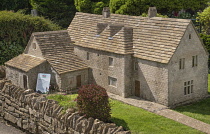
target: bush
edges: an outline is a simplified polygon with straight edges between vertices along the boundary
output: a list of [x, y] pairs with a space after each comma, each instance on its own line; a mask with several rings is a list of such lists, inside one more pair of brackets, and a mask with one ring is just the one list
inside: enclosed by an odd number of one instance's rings
[[42, 17], [33, 17], [29, 15], [25, 15], [21, 13], [18, 12], [16, 13], [8, 11], [0, 11], [0, 40], [4, 40], [6, 42], [15, 42], [24, 46], [26, 45], [32, 33], [35, 32], [50, 31], [59, 30], [60, 28], [59, 26], [54, 24], [49, 20], [45, 19]]
[[69, 25], [75, 14], [76, 10], [75, 6], [74, 5], [74, 0], [30, 0], [30, 2], [33, 8], [36, 9], [37, 9], [39, 15], [43, 16], [51, 20], [57, 24], [58, 24], [64, 28], [66, 29]]
[[24, 49], [20, 44], [16, 44], [15, 42], [9, 43], [1, 41], [0, 42], [0, 65], [4, 64], [5, 62], [22, 53]]
[[0, 11], [0, 64], [2, 64], [6, 61], [23, 52], [23, 51], [25, 47], [28, 42], [31, 35], [34, 32], [50, 31], [59, 30], [60, 28], [59, 26], [54, 24], [49, 20], [45, 19], [42, 17], [33, 17], [29, 15], [25, 15], [19, 12], [16, 13], [8, 11]]
[[96, 119], [98, 119], [105, 122], [109, 121], [111, 117], [111, 108], [109, 102], [108, 96], [106, 90], [103, 88], [97, 85], [87, 85], [81, 87], [78, 93], [77, 102], [78, 110], [80, 114], [85, 115], [88, 119], [88, 117], [92, 117]]

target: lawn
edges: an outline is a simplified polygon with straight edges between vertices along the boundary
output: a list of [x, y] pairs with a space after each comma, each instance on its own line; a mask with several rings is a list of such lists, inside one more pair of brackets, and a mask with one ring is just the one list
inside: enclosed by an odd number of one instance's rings
[[138, 133], [145, 134], [168, 134], [172, 133], [181, 134], [199, 134], [203, 132], [201, 132], [184, 125], [167, 118], [163, 117], [139, 108], [129, 105], [123, 103], [115, 100], [111, 100], [112, 110], [112, 116], [111, 121], [112, 121], [118, 125], [120, 125], [129, 130], [133, 133], [136, 134], [140, 134]]
[[[201, 134], [203, 133], [199, 131], [174, 121], [155, 114], [139, 108], [119, 102], [120, 101], [110, 99], [110, 103], [112, 107], [112, 116], [111, 121], [115, 123], [120, 126], [122, 126], [126, 129], [131, 131], [132, 133], [133, 134], [140, 134], [138, 133], [145, 134], [167, 134], [171, 133], [182, 134]], [[75, 95], [51, 95], [46, 98], [52, 99], [58, 101], [60, 105], [65, 107], [66, 110], [69, 107], [75, 107], [77, 103], [73, 100], [76, 98], [77, 94], [73, 94]]]
[[67, 110], [69, 108], [75, 108], [76, 106], [76, 101], [73, 101], [76, 99], [77, 95], [78, 94], [66, 95], [59, 95], [51, 94], [53, 95], [48, 95], [47, 98], [50, 99], [54, 100], [60, 103], [58, 104], [60, 105], [65, 109], [63, 110]]

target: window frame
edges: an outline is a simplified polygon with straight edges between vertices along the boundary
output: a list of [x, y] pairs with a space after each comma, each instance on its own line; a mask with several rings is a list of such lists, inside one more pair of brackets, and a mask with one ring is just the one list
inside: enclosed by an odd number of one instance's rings
[[189, 95], [193, 93], [194, 91], [193, 92], [194, 88], [193, 90], [194, 86], [194, 84], [193, 80], [188, 81], [184, 82], [184, 95]]
[[88, 51], [86, 54], [86, 60], [90, 60], [90, 53]]
[[134, 64], [134, 70], [137, 71], [138, 69], [138, 61], [135, 61]]
[[192, 56], [192, 67], [194, 67], [198, 66], [198, 55], [194, 55], [196, 56]]
[[110, 86], [117, 87], [117, 78], [116, 78], [109, 76], [108, 77], [108, 85]]
[[181, 58], [180, 60], [179, 58], [179, 68], [180, 70], [185, 68], [185, 58]]
[[[113, 67], [114, 65], [114, 58], [113, 57], [109, 57], [109, 67]], [[111, 62], [110, 63], [110, 61], [111, 61]]]
[[35, 50], [37, 49], [37, 44], [36, 43], [32, 43], [32, 47], [34, 51]]

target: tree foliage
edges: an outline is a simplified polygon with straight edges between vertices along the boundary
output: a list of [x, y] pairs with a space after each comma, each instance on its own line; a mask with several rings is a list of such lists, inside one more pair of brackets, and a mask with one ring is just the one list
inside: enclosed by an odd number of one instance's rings
[[199, 22], [203, 24], [203, 29], [205, 33], [210, 34], [210, 30], [209, 32], [210, 28], [210, 6], [209, 6], [202, 11], [204, 12], [198, 12], [198, 17], [196, 18], [200, 21]]
[[0, 51], [1, 49], [0, 56], [0, 64], [1, 64], [17, 55], [22, 52], [26, 45], [30, 37], [33, 32], [37, 32], [48, 31], [59, 30], [60, 28], [59, 26], [54, 24], [49, 20], [47, 20], [42, 17], [33, 17], [29, 15], [25, 15], [18, 12], [16, 13], [9, 11], [0, 11]]
[[110, 4], [109, 5], [112, 13], [124, 14], [133, 15], [140, 15], [143, 13], [147, 13], [148, 7], [151, 6], [156, 6], [159, 14], [160, 13], [165, 15], [169, 15], [173, 12], [171, 11], [179, 11], [182, 9], [189, 10], [192, 14], [197, 12], [198, 10], [202, 10], [206, 7], [208, 0], [187, 0], [110, 0]]
[[24, 9], [28, 11], [29, 12], [30, 12], [31, 6], [29, 2], [29, 0], [1, 0], [0, 5], [0, 10], [9, 10], [18, 11], [20, 9]]
[[23, 52], [24, 48], [19, 44], [17, 44], [14, 42], [10, 43], [2, 41], [0, 41], [0, 65], [4, 64], [5, 62], [9, 60]]
[[108, 98], [108, 96], [105, 89], [97, 85], [87, 85], [81, 87], [78, 93], [77, 101], [77, 105], [78, 107], [79, 113], [84, 115], [88, 118], [89, 117], [93, 117], [93, 118], [101, 120], [105, 122], [109, 121], [110, 117], [111, 117], [110, 112], [111, 110]]
[[109, 2], [109, 0], [74, 0], [75, 2], [76, 9], [81, 12], [89, 13], [100, 14], [102, 13], [103, 7], [104, 7], [108, 6]]
[[67, 28], [69, 25], [75, 14], [76, 10], [75, 6], [74, 5], [74, 0], [30, 0], [32, 7], [38, 11], [39, 15], [44, 16], [44, 17], [49, 19], [58, 24], [64, 28]]

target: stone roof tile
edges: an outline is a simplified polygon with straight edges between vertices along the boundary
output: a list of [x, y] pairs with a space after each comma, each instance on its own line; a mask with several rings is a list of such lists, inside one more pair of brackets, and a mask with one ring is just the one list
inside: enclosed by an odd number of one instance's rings
[[[68, 29], [69, 34], [74, 42], [75, 40], [75, 45], [106, 51], [121, 54], [134, 54], [134, 57], [158, 62], [163, 63], [168, 63], [170, 59], [174, 53], [186, 29], [190, 22], [190, 20], [183, 19], [167, 18], [154, 17], [152, 18], [136, 16], [132, 16], [116, 14], [111, 14], [110, 18], [105, 18], [101, 15], [92, 14], [77, 12], [75, 16]], [[108, 24], [101, 30], [99, 35], [97, 35], [98, 27], [99, 24]], [[121, 25], [122, 27], [116, 27], [113, 37], [112, 34], [111, 27], [116, 25]], [[124, 30], [129, 27], [133, 31], [127, 32]]]
[[22, 54], [6, 62], [5, 65], [17, 68], [25, 72], [27, 72], [33, 68], [37, 66], [46, 61], [45, 59], [33, 56], [26, 54]]
[[68, 34], [67, 30], [60, 30], [62, 31], [57, 31], [39, 32], [33, 33], [32, 37], [33, 36], [34, 36], [41, 50], [44, 57], [52, 66], [58, 73], [59, 74], [65, 73], [69, 72], [84, 69], [89, 67], [77, 56], [73, 53], [74, 47], [73, 43], [71, 40], [69, 35]]

